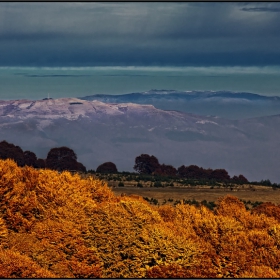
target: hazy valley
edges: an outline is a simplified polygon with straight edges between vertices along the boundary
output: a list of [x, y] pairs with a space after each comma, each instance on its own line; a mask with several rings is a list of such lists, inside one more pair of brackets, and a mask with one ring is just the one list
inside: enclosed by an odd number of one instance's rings
[[[40, 157], [45, 158], [48, 150], [53, 147], [67, 146], [75, 150], [79, 160], [89, 169], [94, 169], [100, 164], [106, 161], [111, 161], [115, 163], [119, 170], [132, 171], [135, 157], [141, 153], [154, 154], [162, 163], [171, 164], [176, 167], [183, 164], [187, 165], [194, 164], [207, 168], [224, 168], [232, 175], [242, 174], [250, 180], [256, 180], [269, 179], [273, 182], [280, 182], [280, 176], [278, 170], [280, 155], [278, 151], [280, 115], [234, 120], [211, 116], [205, 116], [176, 111], [159, 109], [151, 105], [144, 105], [132, 103], [116, 103], [116, 100], [106, 100], [114, 103], [104, 103], [96, 100], [92, 101], [74, 98], [63, 98], [33, 101], [23, 100], [0, 101], [0, 138], [20, 146], [24, 149], [33, 151]], [[266, 98], [259, 97], [255, 100], [249, 95], [253, 107], [257, 110], [260, 102], [269, 102]], [[221, 97], [231, 103], [232, 95]], [[172, 101], [164, 100], [165, 104], [172, 108]], [[267, 113], [269, 108], [262, 104], [263, 111]], [[174, 103], [179, 102], [175, 94]], [[215, 103], [218, 108], [221, 100]]]

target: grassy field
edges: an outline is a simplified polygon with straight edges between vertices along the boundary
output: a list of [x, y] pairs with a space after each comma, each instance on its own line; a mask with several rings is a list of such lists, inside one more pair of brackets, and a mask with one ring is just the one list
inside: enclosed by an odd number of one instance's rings
[[210, 201], [216, 201], [220, 197], [230, 194], [235, 196], [243, 200], [255, 202], [257, 201], [262, 202], [271, 202], [276, 204], [280, 204], [280, 190], [278, 189], [274, 190], [268, 187], [259, 187], [255, 187], [255, 190], [246, 189], [242, 190], [232, 191], [230, 189], [222, 188], [218, 189], [202, 188], [178, 188], [174, 187], [156, 188], [148, 188], [126, 187], [113, 187], [112, 190], [116, 195], [120, 195], [124, 192], [127, 196], [133, 194], [145, 197], [152, 198], [156, 198], [161, 205], [164, 201], [164, 200], [173, 199], [174, 201], [183, 199], [187, 200], [191, 200], [193, 199], [199, 201], [205, 200]]
[[108, 183], [112, 190], [117, 195], [138, 195], [150, 199], [152, 198], [157, 200], [159, 204], [167, 203], [174, 204], [175, 201], [188, 200], [195, 200], [200, 202], [204, 200], [211, 202], [216, 202], [218, 198], [222, 197], [228, 194], [233, 195], [244, 201], [259, 202], [271, 202], [277, 205], [280, 204], [280, 188], [273, 188], [268, 186], [250, 185], [251, 184], [243, 185], [226, 185], [222, 183], [218, 183], [213, 185], [201, 185], [193, 186], [189, 184], [184, 184], [184, 181], [179, 179], [161, 181], [162, 187], [155, 187], [155, 181], [145, 181], [137, 179], [137, 175], [113, 175], [95, 174], [93, 176], [103, 180]]

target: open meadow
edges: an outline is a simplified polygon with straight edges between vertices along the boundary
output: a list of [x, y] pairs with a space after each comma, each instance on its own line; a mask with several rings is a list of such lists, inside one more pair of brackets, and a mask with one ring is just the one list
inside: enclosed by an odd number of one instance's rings
[[266, 186], [250, 184], [244, 184], [240, 185], [236, 184], [228, 184], [216, 182], [217, 183], [201, 185], [199, 184], [196, 185], [186, 184], [186, 181], [177, 178], [171, 179], [167, 179], [163, 177], [159, 177], [156, 179], [155, 177], [145, 178], [135, 174], [131, 173], [126, 175], [114, 174], [96, 174], [92, 176], [102, 180], [108, 184], [108, 185], [116, 195], [128, 196], [133, 195], [139, 196], [150, 199], [156, 199], [159, 205], [166, 204], [173, 204], [182, 200], [195, 200], [199, 202], [205, 200], [211, 202], [215, 202], [221, 197], [228, 195], [232, 195], [244, 201], [257, 202], [271, 202], [277, 205], [280, 204], [280, 188], [276, 188], [271, 186]]
[[193, 200], [201, 201], [205, 200], [210, 201], [215, 201], [219, 198], [229, 194], [237, 197], [243, 200], [255, 202], [257, 201], [262, 202], [271, 202], [276, 204], [280, 204], [280, 193], [279, 189], [274, 189], [266, 187], [257, 186], [253, 189], [246, 188], [248, 189], [234, 191], [226, 188], [217, 188], [211, 189], [206, 187], [202, 188], [197, 187], [191, 188], [166, 187], [162, 188], [149, 188], [127, 187], [113, 187], [112, 190], [116, 195], [120, 195], [123, 193], [127, 195], [131, 195], [132, 194], [150, 198], [154, 198], [158, 200], [159, 204], [163, 204], [164, 200], [173, 199], [173, 201], [180, 200]]

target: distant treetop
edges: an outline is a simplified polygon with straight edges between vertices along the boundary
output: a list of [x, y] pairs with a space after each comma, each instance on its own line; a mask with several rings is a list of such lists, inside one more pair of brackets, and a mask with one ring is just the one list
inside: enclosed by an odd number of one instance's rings
[[153, 155], [151, 156], [147, 154], [141, 154], [141, 155], [135, 158], [135, 164], [133, 168], [139, 173], [142, 174], [153, 174], [156, 170], [160, 168], [160, 165], [158, 159], [154, 156]]
[[106, 162], [102, 164], [97, 167], [96, 172], [99, 173], [117, 173], [118, 171], [116, 165], [112, 162]]
[[86, 169], [81, 163], [77, 162], [77, 156], [75, 152], [71, 149], [67, 147], [63, 146], [63, 147], [56, 148], [52, 148], [49, 152], [47, 156], [46, 163], [46, 167], [52, 169], [61, 171], [64, 170], [74, 170], [86, 172]]

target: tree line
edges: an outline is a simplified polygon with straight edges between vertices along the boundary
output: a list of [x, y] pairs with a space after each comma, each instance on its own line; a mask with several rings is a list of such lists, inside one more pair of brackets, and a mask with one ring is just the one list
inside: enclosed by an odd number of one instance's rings
[[184, 178], [193, 179], [197, 179], [212, 180], [224, 182], [230, 182], [243, 184], [244, 183], [248, 183], [248, 180], [242, 175], [230, 177], [228, 173], [225, 169], [205, 169], [196, 165], [192, 165], [188, 166], [182, 165], [177, 169], [171, 165], [160, 164], [158, 160], [155, 156], [151, 156], [147, 154], [141, 154], [140, 156], [136, 157], [135, 161], [134, 170], [141, 174], [145, 174], [165, 176], [170, 176]]
[[[46, 159], [38, 158], [35, 153], [28, 150], [24, 152], [20, 147], [8, 142], [4, 140], [5, 141], [0, 142], [0, 159], [5, 159], [9, 158], [14, 160], [19, 166], [31, 166], [35, 168], [46, 168], [54, 170], [62, 171], [66, 170], [70, 171], [74, 171], [94, 173], [112, 173], [110, 174], [119, 173], [115, 163], [111, 162], [107, 162], [103, 163], [97, 167], [96, 171], [92, 170], [87, 170], [83, 164], [77, 161], [77, 154], [71, 149], [64, 146], [50, 149], [47, 155]], [[174, 166], [165, 164], [160, 164], [158, 159], [154, 155], [142, 154], [135, 158], [135, 164], [133, 168], [136, 172], [142, 175], [147, 175], [176, 178], [222, 182], [227, 183], [244, 184], [249, 183], [246, 177], [240, 173], [240, 175], [231, 177], [225, 169], [217, 169], [205, 168], [194, 165], [187, 166], [183, 165], [176, 169]], [[263, 180], [260, 182], [250, 182], [253, 184], [258, 184], [262, 183], [263, 185], [280, 187], [276, 184], [272, 184], [269, 180]]]
[[86, 172], [85, 166], [81, 163], [77, 161], [77, 156], [75, 152], [71, 149], [67, 147], [52, 148], [48, 153], [46, 159], [38, 158], [35, 153], [28, 150], [24, 152], [20, 147], [10, 143], [4, 140], [5, 141], [0, 142], [0, 159], [12, 159], [16, 162], [18, 166], [22, 167], [23, 166], [30, 166], [36, 168], [47, 168], [60, 171], [67, 170], [73, 170], [77, 171]]

